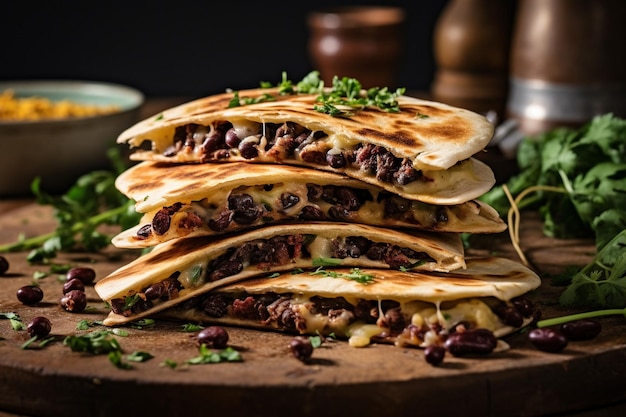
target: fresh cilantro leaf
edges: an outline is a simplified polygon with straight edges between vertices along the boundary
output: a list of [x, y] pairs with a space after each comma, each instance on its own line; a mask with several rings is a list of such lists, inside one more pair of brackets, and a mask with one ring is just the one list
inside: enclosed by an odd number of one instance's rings
[[141, 351], [136, 351], [126, 356], [126, 360], [133, 362], [145, 362], [155, 357], [151, 354], [147, 352]]
[[189, 323], [182, 325], [182, 331], [185, 332], [197, 332], [203, 329], [204, 327], [200, 325], [196, 324]]
[[12, 329], [16, 331], [23, 330], [25, 327], [19, 315], [13, 312], [0, 312], [0, 319], [4, 318], [5, 319], [9, 319]]
[[144, 318], [142, 319], [133, 321], [128, 325], [131, 327], [135, 329], [139, 329], [140, 330], [146, 328], [144, 327], [149, 327], [154, 326], [156, 322], [154, 321], [156, 320], [148, 318]]
[[171, 369], [175, 369], [178, 367], [178, 363], [176, 361], [169, 359], [165, 359], [164, 361], [160, 363], [160, 366], [167, 367], [168, 367]]
[[111, 336], [111, 332], [107, 330], [105, 331], [96, 331], [82, 335], [72, 335], [66, 336], [63, 342], [63, 346], [68, 346], [73, 352], [81, 352], [95, 354], [102, 354], [117, 350], [121, 350], [119, 343], [115, 338]]
[[242, 361], [242, 357], [238, 351], [231, 347], [228, 347], [222, 350], [218, 351], [213, 351], [209, 349], [205, 344], [201, 344], [199, 348], [200, 354], [199, 356], [190, 359], [185, 362], [192, 365], [207, 364], [223, 362], [237, 362]]
[[317, 275], [334, 278], [341, 278], [355, 281], [362, 284], [369, 284], [375, 281], [374, 275], [363, 272], [360, 268], [352, 268], [349, 273], [344, 273], [338, 272], [334, 270], [324, 270], [322, 265], [314, 271], [309, 273], [312, 275]]
[[313, 348], [318, 348], [322, 345], [323, 341], [322, 337], [318, 335], [319, 336], [309, 336], [309, 339]]
[[[624, 251], [624, 245], [617, 236], [626, 229], [626, 143], [626, 120], [610, 114], [595, 116], [590, 122], [578, 129], [558, 128], [533, 137], [524, 138], [518, 147], [517, 158], [519, 173], [508, 180], [506, 184], [497, 186], [480, 198], [503, 214], [509, 211], [510, 204], [502, 186], [507, 187], [512, 195], [530, 195], [519, 202], [518, 209], [536, 209], [543, 221], [543, 230], [546, 235], [558, 238], [585, 237], [595, 239], [596, 256], [592, 263], [573, 274], [571, 280], [559, 279], [559, 283], [568, 285], [560, 298], [560, 304], [600, 307], [612, 306], [623, 307], [626, 303], [625, 267], [620, 259]], [[531, 196], [529, 190], [535, 191]]]
[[110, 362], [120, 369], [132, 369], [132, 365], [129, 364], [123, 360], [123, 356], [121, 350], [112, 350], [107, 353]]

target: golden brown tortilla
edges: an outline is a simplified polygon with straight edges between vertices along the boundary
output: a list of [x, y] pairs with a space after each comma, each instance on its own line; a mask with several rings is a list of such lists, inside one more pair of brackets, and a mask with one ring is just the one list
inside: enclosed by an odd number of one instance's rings
[[[160, 283], [172, 278], [183, 287], [176, 289], [176, 296], [164, 302], [157, 300], [143, 311], [134, 311], [128, 316], [113, 313], [104, 321], [107, 325], [124, 323], [153, 313], [219, 286], [259, 275], [302, 268], [313, 268], [319, 263], [336, 266], [389, 268], [419, 270], [450, 271], [465, 267], [463, 246], [458, 234], [433, 233], [414, 231], [408, 233], [358, 224], [317, 222], [292, 224], [287, 227], [280, 225], [264, 227], [220, 239], [204, 238], [189, 238], [172, 240], [157, 246], [149, 253], [124, 266], [97, 282], [95, 289], [99, 296], [108, 303], [138, 294], [144, 294], [149, 286]], [[353, 241], [366, 238], [363, 248], [355, 251]], [[236, 269], [233, 263], [242, 267]], [[346, 250], [338, 252], [338, 247]]]
[[[153, 246], [168, 240], [182, 237], [205, 236], [235, 232], [279, 222], [292, 222], [313, 219], [311, 213], [323, 213], [323, 217], [315, 220], [343, 221], [390, 227], [404, 227], [438, 232], [497, 233], [506, 229], [506, 225], [494, 209], [481, 201], [475, 200], [453, 205], [437, 205], [402, 198], [379, 188], [343, 175], [302, 167], [273, 164], [249, 164], [245, 163], [219, 164], [169, 164], [147, 161], [136, 165], [120, 175], [116, 181], [117, 189], [136, 202], [137, 212], [146, 213], [138, 225], [115, 236], [112, 243], [116, 246], [129, 248]], [[254, 206], [245, 210], [254, 213], [251, 220], [247, 217], [239, 220], [236, 203], [238, 196], [253, 198]], [[321, 187], [325, 187], [327, 195], [321, 198]]]
[[[393, 270], [341, 268], [303, 272], [299, 274], [283, 273], [275, 277], [254, 278], [237, 282], [200, 295], [194, 302], [177, 305], [162, 312], [159, 317], [203, 324], [222, 324], [314, 335], [330, 335], [349, 338], [352, 345], [361, 346], [369, 343], [370, 338], [389, 343], [417, 345], [423, 347], [436, 342], [430, 337], [420, 337], [406, 329], [413, 325], [415, 329], [436, 323], [443, 329], [449, 329], [459, 323], [490, 330], [499, 338], [530, 322], [530, 315], [517, 326], [504, 322], [495, 311], [496, 306], [509, 303], [516, 298], [524, 295], [540, 286], [540, 277], [521, 264], [504, 258], [467, 258], [467, 268], [446, 273], [422, 272], [405, 272]], [[380, 319], [387, 309], [399, 309], [403, 318], [405, 329], [390, 329], [387, 322]], [[267, 311], [258, 315], [247, 313], [245, 307], [238, 307], [238, 313], [233, 305], [253, 304], [251, 296], [265, 305]], [[374, 323], [357, 316], [356, 309], [363, 311], [364, 305], [379, 319]], [[289, 309], [291, 319], [285, 321], [284, 309]]]
[[[241, 98], [257, 98], [269, 94], [273, 100], [227, 108], [235, 93], [225, 93], [203, 98], [172, 108], [138, 123], [121, 134], [118, 143], [127, 143], [132, 147], [140, 147], [144, 141], [150, 142], [151, 150], [137, 150], [131, 155], [132, 159], [187, 163], [243, 161], [257, 163], [279, 163], [310, 166], [317, 169], [339, 172], [405, 196], [433, 193], [451, 189], [449, 196], [456, 203], [476, 198], [486, 192], [496, 181], [487, 165], [470, 158], [485, 147], [493, 133], [493, 125], [483, 116], [467, 110], [406, 96], [399, 97], [400, 112], [394, 113], [371, 107], [351, 111], [347, 117], [335, 117], [316, 111], [318, 94], [278, 95], [278, 88], [245, 90], [238, 93]], [[223, 139], [219, 148], [205, 146], [208, 137], [221, 130], [220, 126], [233, 127], [240, 139], [256, 149], [256, 156], [246, 156], [239, 148], [223, 145]], [[295, 126], [298, 133], [305, 131], [308, 138], [295, 149], [288, 148], [285, 136], [273, 142], [272, 132], [285, 124]], [[326, 157], [340, 154], [349, 162], [343, 167], [329, 166]], [[410, 168], [419, 171], [412, 179], [400, 178], [387, 178], [391, 172], [406, 172]], [[393, 169], [380, 171], [378, 167], [393, 164]], [[368, 156], [369, 165], [363, 163], [364, 154]], [[366, 147], [368, 152], [359, 152]]]

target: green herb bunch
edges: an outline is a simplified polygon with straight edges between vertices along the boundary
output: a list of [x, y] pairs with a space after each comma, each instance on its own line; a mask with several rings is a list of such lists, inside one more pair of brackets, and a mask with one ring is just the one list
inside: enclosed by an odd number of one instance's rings
[[534, 137], [527, 137], [519, 145], [517, 156], [519, 173], [511, 178], [503, 185], [497, 186], [480, 198], [502, 213], [507, 213], [511, 205], [504, 189], [505, 184], [513, 196], [524, 195], [518, 204], [518, 209], [536, 209], [543, 219], [544, 233], [548, 236], [563, 239], [581, 237], [594, 239], [596, 247], [595, 259], [571, 278], [566, 278], [560, 283], [569, 286], [560, 299], [562, 305], [582, 305], [598, 307], [625, 307], [626, 300], [626, 121], [611, 114], [606, 114], [595, 117], [581, 129], [559, 128]]
[[127, 168], [122, 159], [118, 148], [113, 147], [107, 152], [111, 163], [112, 169], [93, 171], [78, 178], [76, 182], [63, 195], [53, 195], [43, 191], [41, 178], [37, 178], [31, 183], [31, 188], [38, 204], [53, 207], [57, 227], [54, 232], [29, 238], [20, 238], [16, 243], [0, 246], [0, 252], [21, 251], [30, 250], [27, 260], [32, 263], [41, 263], [55, 257], [58, 251], [78, 251], [82, 250], [96, 252], [110, 245], [111, 236], [99, 230], [101, 225], [118, 225], [125, 229], [136, 225], [140, 216], [134, 209], [134, 202], [123, 195], [115, 187], [115, 178]]
[[[626, 228], [626, 120], [607, 114], [596, 117], [580, 129], [559, 128], [534, 137], [526, 137], [519, 145], [517, 156], [519, 173], [505, 183], [512, 195], [516, 195], [529, 188], [535, 188], [535, 192], [518, 204], [519, 209], [530, 208], [539, 210], [544, 222], [544, 231], [546, 235], [558, 238], [594, 237], [598, 251], [620, 231]], [[502, 213], [506, 213], [510, 206], [502, 186], [497, 186], [480, 198]]]

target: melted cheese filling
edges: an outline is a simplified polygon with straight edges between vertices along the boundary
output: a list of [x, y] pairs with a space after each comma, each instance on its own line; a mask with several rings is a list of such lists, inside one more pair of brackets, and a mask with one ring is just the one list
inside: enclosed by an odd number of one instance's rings
[[[309, 200], [307, 183], [276, 183], [269, 186], [241, 186], [230, 192], [226, 190], [218, 190], [207, 197], [187, 203], [181, 203], [181, 209], [172, 215], [170, 228], [157, 239], [163, 241], [185, 236], [199, 229], [205, 234], [215, 233], [208, 226], [208, 222], [227, 209], [228, 195], [242, 193], [250, 195], [256, 204], [262, 205], [263, 213], [254, 224], [266, 224], [270, 222], [297, 218], [306, 206], [313, 206], [320, 210], [329, 218], [329, 210], [336, 205], [321, 198]], [[459, 231], [493, 231], [495, 221], [481, 217], [479, 205], [473, 201], [451, 206], [437, 206], [388, 194], [382, 198], [377, 190], [367, 190], [372, 198], [360, 200], [359, 208], [348, 211], [348, 217], [339, 220], [385, 226], [397, 226], [418, 227], [424, 230]], [[283, 194], [297, 195], [298, 201], [285, 209], [280, 199]], [[184, 223], [190, 212], [202, 219], [202, 224], [194, 224], [191, 228]], [[144, 214], [140, 224], [150, 224], [160, 209], [156, 209]], [[386, 214], [387, 203], [398, 208], [393, 214]]]
[[[497, 337], [507, 333], [511, 328], [503, 323], [487, 304], [482, 300], [474, 298], [453, 303], [448, 303], [444, 308], [440, 302], [434, 304], [416, 301], [401, 303], [401, 310], [404, 315], [411, 318], [411, 323], [421, 328], [430, 324], [438, 324], [446, 330], [461, 322], [473, 323], [473, 327], [490, 329]], [[310, 297], [299, 295], [292, 299], [292, 308], [303, 320], [306, 326], [299, 331], [305, 334], [334, 334], [348, 338], [349, 345], [355, 347], [363, 347], [370, 344], [372, 338], [388, 333], [389, 329], [375, 324], [369, 324], [357, 321], [350, 324], [347, 319], [337, 318], [329, 318], [327, 314], [314, 314], [308, 309], [312, 304]], [[427, 331], [419, 346], [424, 347], [441, 342], [439, 336], [431, 331]], [[383, 316], [379, 301], [379, 310]]]
[[[325, 132], [321, 138], [315, 138], [316, 131], [311, 131], [308, 139], [295, 150], [295, 154], [289, 157], [296, 161], [303, 162], [299, 151], [305, 148], [312, 149], [325, 153], [337, 154], [355, 150], [360, 142], [352, 139], [343, 134]], [[431, 169], [435, 167], [420, 167], [430, 181], [423, 181], [415, 180], [403, 185], [395, 183], [393, 184], [410, 194], [441, 188], [441, 180], [449, 184], [454, 184], [469, 173], [464, 170], [451, 168], [447, 170]], [[265, 124], [243, 119], [229, 120], [241, 142], [253, 142], [257, 144], [258, 154], [254, 159], [263, 162], [275, 162], [275, 156], [269, 154], [265, 149], [267, 142]], [[180, 162], [201, 161], [204, 157], [204, 152], [201, 145], [204, 138], [216, 129], [212, 126], [199, 126], [194, 135], [197, 140], [194, 147], [185, 147], [177, 152], [175, 159]], [[168, 130], [169, 134], [165, 133], [153, 135], [150, 139], [152, 143], [152, 151], [158, 154], [162, 154], [173, 145], [174, 132], [173, 128]], [[244, 159], [238, 148], [228, 148], [229, 154], [236, 159]], [[347, 163], [345, 168], [346, 172], [357, 172], [362, 170]], [[140, 146], [139, 139], [129, 141], [134, 146]], [[394, 155], [393, 149], [385, 149], [398, 158], [402, 159], [406, 157]], [[407, 158], [414, 161], [418, 155], [411, 155]], [[457, 165], [466, 164], [468, 161], [460, 161]], [[421, 170], [416, 165], [415, 170]], [[366, 174], [370, 176], [375, 174]]]

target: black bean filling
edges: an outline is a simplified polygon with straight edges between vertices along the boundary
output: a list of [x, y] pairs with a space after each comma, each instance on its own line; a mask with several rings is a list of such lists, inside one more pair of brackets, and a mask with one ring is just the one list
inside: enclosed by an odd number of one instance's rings
[[[368, 190], [342, 186], [307, 184], [307, 201], [313, 205], [305, 205], [295, 217], [299, 220], [320, 221], [326, 220], [341, 221], [350, 221], [354, 214], [368, 201], [372, 201], [373, 197]], [[228, 205], [222, 210], [213, 214], [211, 218], [206, 222], [208, 228], [216, 232], [225, 232], [230, 225], [241, 226], [255, 225], [261, 222], [265, 224], [280, 220], [284, 217], [292, 218], [292, 215], [286, 216], [283, 212], [300, 203], [300, 196], [286, 192], [280, 195], [280, 207], [274, 215], [270, 214], [271, 209], [263, 201], [255, 201], [251, 194], [243, 193], [232, 193], [228, 198]], [[379, 192], [377, 202], [383, 204], [383, 218], [418, 223], [409, 211], [413, 202], [388, 192]], [[171, 206], [164, 207], [155, 214], [151, 224], [144, 225], [135, 233], [138, 239], [148, 239], [152, 233], [163, 235], [168, 231], [171, 225], [171, 217], [181, 209], [181, 203], [177, 203]], [[201, 227], [205, 222], [198, 214], [188, 211], [179, 223], [179, 227], [192, 230]], [[448, 220], [446, 208], [438, 206], [424, 206], [421, 210], [434, 209], [432, 215], [438, 223], [446, 223]], [[315, 206], [321, 201], [330, 204], [326, 212]], [[266, 189], [271, 190], [273, 184], [267, 184]]]
[[[376, 324], [386, 331], [372, 338], [374, 341], [387, 343], [399, 340], [406, 345], [420, 345], [426, 338], [426, 333], [429, 332], [442, 343], [452, 334], [458, 331], [465, 331], [479, 328], [476, 324], [466, 321], [459, 322], [447, 329], [436, 323], [424, 323], [421, 327], [411, 323], [411, 317], [402, 311], [399, 302], [384, 299], [379, 305], [377, 301], [360, 299], [355, 306], [342, 297], [330, 298], [314, 296], [305, 304], [310, 315], [328, 317], [328, 328], [320, 330], [322, 334], [327, 335], [338, 327], [346, 328], [354, 323]], [[174, 308], [186, 311], [196, 310], [209, 317], [217, 319], [227, 317], [253, 321], [273, 329], [296, 333], [304, 333], [308, 328], [306, 319], [294, 305], [293, 294], [278, 294], [274, 293], [262, 294], [216, 294], [208, 293], [193, 298]], [[504, 324], [511, 325], [501, 313], [504, 308], [516, 312], [508, 314], [530, 317], [534, 314], [534, 308], [527, 309], [519, 308], [520, 303], [527, 306], [530, 302], [526, 297], [519, 297], [511, 303], [497, 303], [491, 308], [500, 318]], [[522, 322], [512, 327], [520, 327]], [[346, 334], [338, 335], [345, 338]]]
[[[366, 172], [384, 182], [405, 185], [417, 180], [429, 181], [423, 177], [421, 171], [414, 168], [410, 159], [396, 157], [384, 147], [370, 144], [360, 145], [344, 152], [328, 149], [322, 150], [315, 141], [326, 136], [323, 132], [313, 132], [301, 126], [290, 122], [282, 124], [265, 123], [257, 134], [242, 138], [238, 137], [236, 131], [228, 121], [215, 124], [212, 132], [208, 127], [196, 124], [190, 124], [177, 127], [174, 136], [174, 143], [163, 152], [164, 156], [173, 157], [184, 149], [194, 150], [200, 146], [203, 162], [213, 161], [229, 157], [234, 148], [245, 159], [254, 159], [262, 152], [271, 155], [275, 154], [281, 158], [293, 158], [297, 153], [302, 160], [312, 164], [328, 166], [337, 170], [349, 166]], [[267, 142], [264, 149], [259, 149], [263, 133]]]
[[[247, 264], [263, 270], [268, 270], [273, 266], [284, 265], [297, 258], [311, 258], [306, 246], [314, 240], [316, 236], [304, 235], [287, 235], [251, 241], [238, 248], [232, 248], [216, 258], [209, 261], [206, 266], [206, 281], [214, 282], [241, 272]], [[342, 241], [332, 240], [332, 253], [328, 254], [332, 258], [344, 259], [348, 257], [357, 258], [363, 255], [372, 260], [383, 262], [393, 269], [409, 268], [427, 261], [435, 261], [425, 253], [386, 243], [375, 243], [361, 236], [349, 236]], [[178, 279], [181, 271], [177, 271], [167, 279], [159, 283], [152, 284], [130, 297], [122, 297], [111, 300], [111, 308], [115, 313], [127, 316], [150, 309], [154, 303], [176, 298], [183, 288]]]

